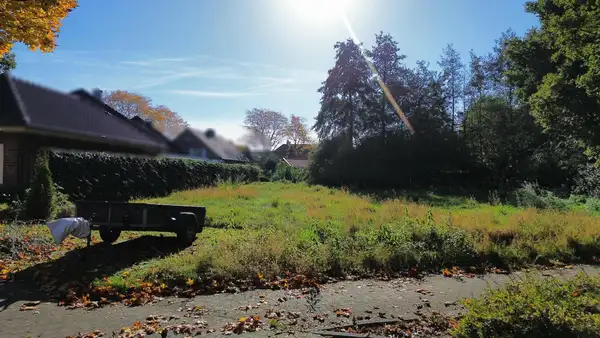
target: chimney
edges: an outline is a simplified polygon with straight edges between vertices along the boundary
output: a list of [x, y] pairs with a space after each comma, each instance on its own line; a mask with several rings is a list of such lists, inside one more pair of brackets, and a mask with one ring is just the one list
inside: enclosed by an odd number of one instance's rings
[[100, 100], [100, 101], [104, 101], [103, 100], [102, 96], [103, 92], [101, 89], [97, 88], [96, 88], [92, 90], [92, 96]]
[[211, 138], [215, 136], [215, 130], [210, 128], [205, 131], [205, 134], [207, 138]]

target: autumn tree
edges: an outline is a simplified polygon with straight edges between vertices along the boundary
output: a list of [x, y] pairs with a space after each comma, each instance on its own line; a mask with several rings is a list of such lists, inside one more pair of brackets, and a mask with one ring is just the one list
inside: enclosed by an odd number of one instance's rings
[[297, 146], [303, 144], [308, 144], [312, 142], [309, 132], [309, 128], [306, 123], [304, 118], [292, 114], [286, 135], [291, 144]]
[[78, 0], [0, 0], [0, 57], [9, 53], [15, 43], [20, 42], [25, 44], [30, 49], [34, 51], [39, 49], [43, 52], [50, 52], [54, 50], [57, 45], [56, 40], [60, 31], [62, 21], [78, 4]]
[[103, 98], [104, 102], [128, 118], [132, 118], [138, 116], [143, 119], [150, 122], [161, 131], [177, 132], [177, 130], [187, 126], [187, 122], [181, 118], [178, 114], [167, 107], [163, 105], [153, 106], [151, 99], [138, 93], [134, 93], [123, 90], [117, 90], [110, 92], [104, 93]]
[[259, 108], [255, 108], [247, 111], [243, 124], [243, 126], [249, 133], [252, 140], [258, 139], [263, 141], [259, 143], [267, 143], [271, 149], [274, 149], [281, 144], [287, 135], [289, 126], [289, 122], [286, 116], [279, 112], [268, 109]]

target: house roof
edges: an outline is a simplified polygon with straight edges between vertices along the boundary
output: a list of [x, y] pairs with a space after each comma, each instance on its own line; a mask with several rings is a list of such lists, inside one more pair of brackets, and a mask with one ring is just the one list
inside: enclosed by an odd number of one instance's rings
[[309, 160], [305, 159], [296, 159], [284, 158], [284, 161], [288, 163], [290, 165], [294, 167], [301, 168], [308, 168], [309, 166]]
[[295, 145], [286, 143], [280, 146], [274, 150], [275, 153], [283, 157], [290, 158], [297, 158], [308, 159], [309, 154], [313, 148], [313, 144], [301, 144]]
[[213, 134], [211, 137], [207, 136], [207, 131], [204, 131], [191, 128], [188, 128], [189, 131], [206, 145], [212, 152], [218, 156], [223, 160], [248, 162], [249, 160], [237, 147], [234, 143], [213, 132]]
[[157, 141], [166, 143], [173, 152], [178, 148], [166, 135], [159, 131], [149, 122], [144, 120], [138, 116], [134, 116], [131, 121], [142, 127], [146, 131], [152, 135]]
[[88, 97], [84, 95], [85, 91], [80, 90], [73, 93], [65, 93], [54, 90], [12, 77], [8, 72], [0, 75], [0, 130], [11, 131], [36, 131], [50, 133], [60, 137], [78, 137], [99, 143], [114, 144], [143, 147], [156, 153], [165, 148], [165, 144], [158, 141], [149, 133], [142, 130], [121, 114], [113, 110], [107, 110], [104, 104], [89, 99], [90, 95], [86, 93]]

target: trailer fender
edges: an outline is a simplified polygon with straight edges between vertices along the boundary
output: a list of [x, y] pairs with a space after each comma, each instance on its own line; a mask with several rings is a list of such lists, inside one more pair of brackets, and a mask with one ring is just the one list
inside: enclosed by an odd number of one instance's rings
[[178, 219], [178, 225], [180, 228], [193, 224], [198, 232], [202, 232], [203, 228], [199, 223], [195, 213], [191, 212], [180, 212]]

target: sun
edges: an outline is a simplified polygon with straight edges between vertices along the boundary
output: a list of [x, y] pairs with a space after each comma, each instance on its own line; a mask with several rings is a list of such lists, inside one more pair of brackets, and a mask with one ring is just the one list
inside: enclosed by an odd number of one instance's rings
[[338, 18], [347, 10], [350, 0], [288, 0], [291, 4], [298, 15], [306, 19], [323, 21], [321, 20], [330, 20]]

